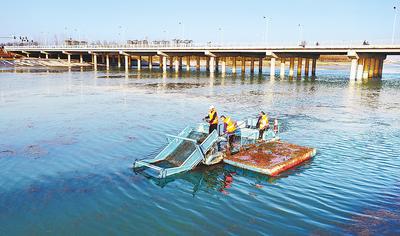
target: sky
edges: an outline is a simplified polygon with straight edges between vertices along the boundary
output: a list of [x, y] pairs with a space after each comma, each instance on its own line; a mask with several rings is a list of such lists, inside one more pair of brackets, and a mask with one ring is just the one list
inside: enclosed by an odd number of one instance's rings
[[[191, 39], [199, 43], [210, 42], [228, 44], [246, 44], [267, 43], [273, 45], [302, 40], [309, 42], [349, 42], [367, 40], [371, 42], [391, 42], [395, 12], [392, 7], [397, 4], [400, 11], [400, 1], [386, 0], [271, 0], [191, 0], [143, 1], [131, 0], [98, 1], [70, 0], [66, 1], [50, 0], [19, 1], [2, 1], [1, 6], [0, 23], [0, 37], [17, 36], [26, 36], [30, 39], [49, 43], [69, 37], [76, 39], [92, 41], [124, 41], [128, 39], [142, 39], [155, 40], [179, 38]], [[400, 42], [400, 14], [396, 22], [395, 40]], [[2, 43], [9, 39], [0, 39]]]

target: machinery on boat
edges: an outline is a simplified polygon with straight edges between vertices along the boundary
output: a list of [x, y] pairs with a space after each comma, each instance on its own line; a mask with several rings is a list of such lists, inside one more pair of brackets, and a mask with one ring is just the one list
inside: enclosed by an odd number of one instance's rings
[[[133, 167], [135, 171], [141, 171], [153, 177], [160, 178], [164, 178], [172, 175], [190, 170], [201, 163], [208, 165], [212, 165], [221, 162], [227, 154], [227, 141], [226, 136], [222, 134], [223, 125], [219, 125], [217, 130], [215, 130], [210, 134], [208, 134], [209, 124], [202, 123], [192, 127], [187, 127], [177, 135], [167, 135], [168, 144], [160, 153], [153, 158], [139, 160], [135, 160]], [[256, 127], [257, 119], [249, 119], [237, 122], [238, 129], [235, 133], [235, 141], [229, 151], [229, 153], [237, 153], [244, 147], [248, 145], [257, 143], [259, 133]], [[265, 143], [279, 140], [278, 133], [273, 131], [272, 129], [268, 129], [264, 134], [262, 139]]]

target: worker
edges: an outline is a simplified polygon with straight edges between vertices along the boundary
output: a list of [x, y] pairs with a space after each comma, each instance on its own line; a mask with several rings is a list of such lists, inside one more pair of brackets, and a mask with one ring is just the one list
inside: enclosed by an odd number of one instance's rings
[[208, 121], [209, 125], [209, 134], [210, 134], [215, 130], [217, 130], [218, 126], [218, 117], [217, 112], [214, 106], [212, 104], [209, 108], [209, 114], [204, 119]]
[[259, 139], [260, 141], [263, 137], [264, 132], [269, 129], [269, 125], [268, 116], [264, 113], [266, 112], [261, 111], [258, 118], [257, 126], [259, 130]]
[[224, 134], [227, 134], [228, 143], [228, 147], [231, 147], [234, 139], [234, 134], [237, 129], [237, 123], [230, 118], [231, 117], [227, 117], [223, 115], [222, 114], [221, 118], [224, 124]]

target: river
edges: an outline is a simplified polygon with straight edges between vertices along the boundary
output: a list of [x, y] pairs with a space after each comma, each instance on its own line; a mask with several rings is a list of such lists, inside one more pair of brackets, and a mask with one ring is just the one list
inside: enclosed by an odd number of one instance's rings
[[[0, 235], [120, 235], [124, 234], [151, 235], [182, 234], [205, 235], [265, 235], [356, 234], [360, 233], [381, 234], [400, 234], [400, 68], [388, 65], [381, 81], [354, 83], [348, 81], [349, 68], [317, 68], [317, 78], [297, 80], [271, 78], [267, 75], [216, 74], [211, 76], [205, 72], [175, 73], [162, 74], [157, 69], [125, 72], [116, 70], [104, 71], [33, 68], [1, 68], [0, 74]], [[281, 138], [286, 141], [317, 148], [318, 152], [314, 159], [299, 167], [272, 178], [224, 165], [199, 168], [163, 181], [156, 181], [135, 173], [131, 168], [134, 160], [155, 156], [167, 142], [164, 134], [177, 134], [187, 126], [201, 121], [210, 105], [214, 105], [220, 115], [226, 114], [237, 120], [256, 115], [262, 109], [272, 118], [278, 118], [281, 124]]]

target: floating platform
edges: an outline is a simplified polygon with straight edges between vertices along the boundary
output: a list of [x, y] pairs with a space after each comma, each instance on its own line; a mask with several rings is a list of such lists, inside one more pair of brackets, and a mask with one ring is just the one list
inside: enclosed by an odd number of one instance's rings
[[275, 176], [310, 159], [316, 155], [316, 149], [297, 145], [279, 141], [274, 142], [261, 142], [244, 146], [241, 151], [232, 155], [228, 155], [224, 158], [224, 162], [230, 165], [272, 176]]

